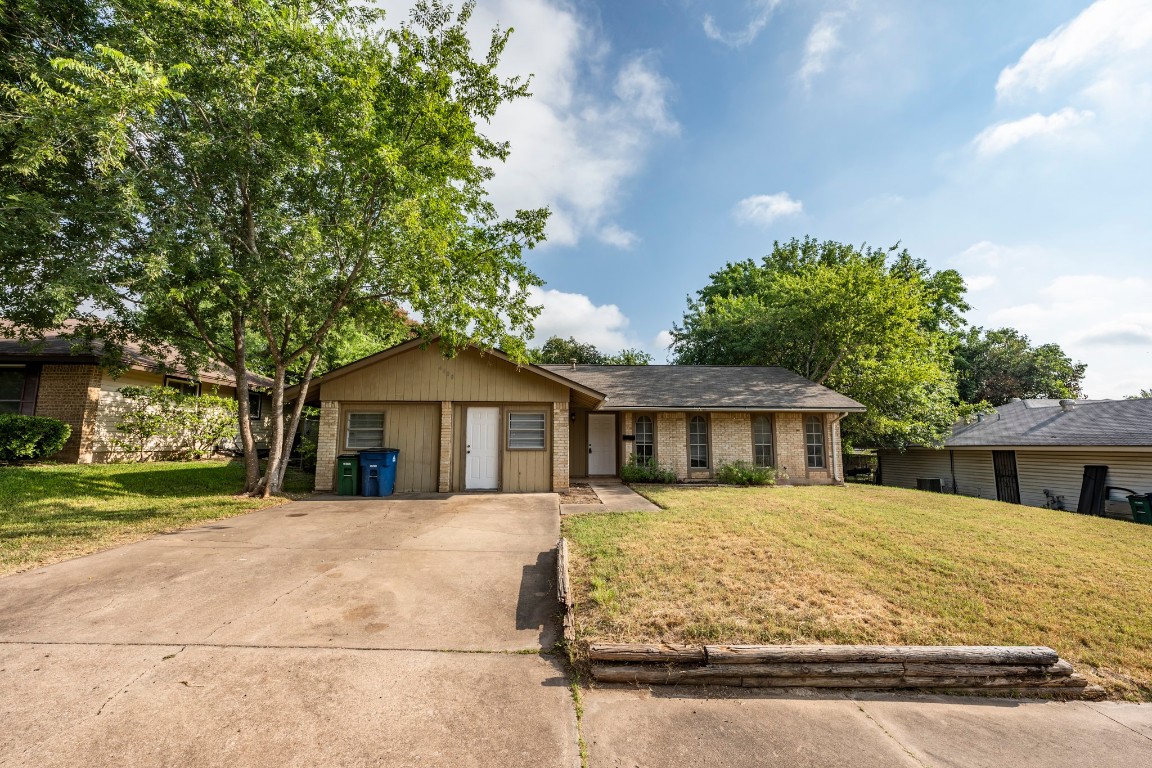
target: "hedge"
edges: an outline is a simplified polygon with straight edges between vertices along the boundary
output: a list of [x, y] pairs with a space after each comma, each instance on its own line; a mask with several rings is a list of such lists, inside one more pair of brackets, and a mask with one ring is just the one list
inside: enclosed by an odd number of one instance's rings
[[59, 420], [51, 418], [13, 414], [0, 414], [0, 460], [5, 462], [42, 460], [60, 451], [71, 434], [71, 426]]

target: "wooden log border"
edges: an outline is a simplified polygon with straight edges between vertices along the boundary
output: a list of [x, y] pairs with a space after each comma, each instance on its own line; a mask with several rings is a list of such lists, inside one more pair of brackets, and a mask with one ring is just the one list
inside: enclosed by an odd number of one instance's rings
[[[1072, 699], [1101, 699], [1105, 692], [1078, 673], [1051, 648], [1040, 646], [862, 646], [840, 645], [702, 645], [592, 643], [588, 648], [591, 677], [598, 682], [649, 685], [718, 685], [748, 688], [803, 688], [909, 692]], [[557, 545], [557, 598], [563, 609], [564, 638], [569, 644], [575, 641], [574, 602], [568, 570], [569, 555], [567, 539], [561, 538]]]

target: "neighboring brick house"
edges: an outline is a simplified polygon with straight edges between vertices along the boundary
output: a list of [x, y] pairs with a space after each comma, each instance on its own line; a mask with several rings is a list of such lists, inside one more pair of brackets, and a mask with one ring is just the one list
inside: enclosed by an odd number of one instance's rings
[[415, 339], [316, 378], [309, 390], [308, 403], [321, 406], [315, 488], [321, 491], [333, 490], [337, 455], [358, 450], [387, 447], [400, 449], [397, 491], [438, 492], [487, 489], [511, 491], [566, 491], [571, 477], [614, 476], [634, 452], [673, 469], [681, 480], [711, 479], [720, 465], [738, 460], [777, 467], [794, 484], [842, 482], [839, 422], [845, 415], [865, 410], [858, 402], [783, 369], [770, 367], [518, 365], [500, 352], [468, 347], [449, 359], [441, 355], [438, 342]]
[[[0, 412], [52, 417], [68, 423], [73, 430], [64, 448], [50, 459], [68, 463], [99, 463], [125, 458], [112, 445], [124, 398], [118, 390], [128, 386], [173, 386], [194, 393], [214, 393], [224, 397], [235, 397], [235, 377], [229, 370], [202, 373], [194, 380], [178, 367], [164, 364], [131, 346], [125, 349], [122, 372], [114, 376], [99, 365], [102, 355], [98, 345], [74, 350], [72, 339], [53, 332], [47, 335], [42, 343], [31, 347], [15, 339], [0, 338]], [[255, 393], [250, 401], [254, 409], [253, 426], [260, 443], [267, 432], [270, 401], [266, 395]], [[249, 377], [250, 387], [266, 388], [270, 380], [253, 375]]]

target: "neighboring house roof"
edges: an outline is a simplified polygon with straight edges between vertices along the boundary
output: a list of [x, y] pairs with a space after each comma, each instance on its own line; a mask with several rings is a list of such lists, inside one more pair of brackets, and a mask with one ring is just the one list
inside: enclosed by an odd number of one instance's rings
[[1084, 446], [1152, 447], [1152, 399], [1130, 400], [1025, 400], [1012, 402], [997, 408], [995, 414], [985, 415], [976, 423], [957, 425], [943, 446], [949, 448], [1009, 446], [1062, 447]]
[[543, 365], [544, 369], [605, 393], [604, 410], [765, 410], [862, 412], [866, 407], [852, 399], [781, 367], [739, 366], [651, 365], [641, 366], [584, 365]]
[[[4, 329], [0, 326], [0, 361], [15, 362], [31, 362], [65, 364], [99, 364], [103, 357], [103, 344], [98, 340], [91, 343], [69, 336], [74, 324], [70, 323], [59, 330], [46, 333], [41, 341], [29, 343], [3, 335]], [[190, 377], [186, 368], [178, 363], [177, 353], [173, 350], [162, 358], [145, 354], [138, 343], [130, 342], [124, 345], [121, 363], [130, 369]], [[236, 379], [234, 372], [226, 366], [216, 364], [212, 369], [202, 370], [195, 378], [202, 382], [234, 386]], [[273, 383], [271, 379], [250, 372], [247, 378], [251, 386], [268, 387]]]

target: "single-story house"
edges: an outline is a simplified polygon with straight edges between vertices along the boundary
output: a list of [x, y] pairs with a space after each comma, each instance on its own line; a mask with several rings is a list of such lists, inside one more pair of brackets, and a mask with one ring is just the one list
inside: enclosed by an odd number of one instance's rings
[[[65, 447], [51, 459], [68, 463], [103, 463], [123, 457], [113, 444], [125, 400], [118, 390], [130, 386], [171, 386], [193, 394], [216, 394], [221, 397], [236, 398], [235, 377], [232, 371], [223, 368], [191, 376], [180, 367], [145, 355], [137, 346], [127, 345], [122, 359], [123, 371], [115, 375], [100, 367], [102, 352], [99, 343], [77, 349], [73, 340], [61, 332], [48, 333], [42, 342], [31, 346], [16, 339], [0, 337], [0, 412], [52, 417], [68, 423], [73, 429]], [[271, 401], [267, 395], [255, 391], [250, 396], [254, 432], [259, 442], [264, 440], [268, 431]], [[265, 389], [272, 383], [269, 379], [250, 373], [249, 386]]]
[[712, 478], [720, 465], [738, 460], [777, 467], [789, 483], [834, 483], [842, 481], [839, 422], [845, 415], [865, 410], [858, 402], [778, 367], [518, 365], [499, 351], [466, 347], [448, 359], [441, 354], [438, 341], [412, 340], [330, 372], [312, 382], [306, 401], [321, 408], [315, 489], [330, 492], [334, 487], [337, 455], [382, 447], [400, 449], [396, 490], [403, 492], [450, 492], [481, 489], [525, 492], [567, 490], [572, 477], [614, 477], [631, 455], [651, 458], [685, 480]]
[[[884, 485], [909, 488], [918, 487], [1025, 505], [1077, 509], [1086, 466], [1107, 466], [1104, 485], [1144, 493], [1152, 492], [1152, 400], [1032, 400], [1015, 400], [970, 423], [956, 425], [942, 446], [879, 451], [879, 482]], [[1119, 513], [1128, 508], [1120, 492], [1113, 495], [1112, 511]]]

